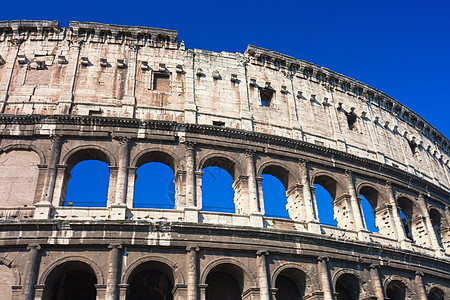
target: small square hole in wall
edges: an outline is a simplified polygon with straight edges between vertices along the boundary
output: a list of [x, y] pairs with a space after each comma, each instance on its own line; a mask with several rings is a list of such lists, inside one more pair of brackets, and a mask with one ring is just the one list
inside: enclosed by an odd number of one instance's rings
[[163, 73], [159, 73], [155, 72], [154, 75], [153, 86], [153, 90], [164, 91], [169, 92], [170, 90], [170, 78], [169, 74]]
[[260, 92], [261, 104], [263, 106], [270, 106], [271, 101], [273, 96], [274, 91], [272, 89], [268, 88], [260, 88]]

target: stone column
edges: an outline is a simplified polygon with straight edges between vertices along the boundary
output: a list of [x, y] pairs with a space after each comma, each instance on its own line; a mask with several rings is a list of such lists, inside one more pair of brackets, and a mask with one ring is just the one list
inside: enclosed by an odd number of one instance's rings
[[61, 94], [58, 103], [57, 110], [56, 114], [71, 114], [73, 106], [73, 98], [74, 93], [75, 81], [77, 77], [77, 73], [79, 62], [80, 53], [81, 51], [82, 41], [76, 38], [77, 37], [72, 37], [69, 48], [66, 71], [66, 76], [65, 80], [61, 85]]
[[56, 178], [57, 174], [57, 167], [59, 162], [61, 150], [62, 141], [62, 137], [59, 135], [51, 135], [51, 150], [46, 172], [45, 177], [43, 192], [40, 202], [35, 204], [36, 210], [34, 217], [36, 219], [47, 219], [51, 213], [53, 197], [55, 189]]
[[128, 177], [129, 155], [130, 146], [131, 142], [131, 138], [124, 136], [117, 136], [113, 138], [119, 142], [119, 153], [117, 174], [115, 200], [113, 204], [111, 204], [111, 218], [116, 220], [125, 219], [126, 211], [126, 204], [127, 182]]
[[207, 284], [199, 284], [198, 287], [199, 287], [200, 295], [200, 300], [206, 300], [206, 294]]
[[353, 175], [352, 171], [348, 170], [346, 170], [345, 175], [347, 187], [347, 190], [350, 196], [350, 201], [353, 213], [355, 224], [357, 230], [365, 230], [366, 228], [365, 229], [362, 213], [360, 209], [359, 201], [355, 191]]
[[320, 226], [315, 207], [313, 200], [311, 187], [310, 183], [309, 174], [307, 166], [307, 161], [301, 158], [298, 163], [299, 163], [300, 178], [302, 187], [302, 192], [306, 218], [306, 222], [308, 222], [308, 231], [316, 233], [320, 233]]
[[427, 231], [431, 247], [435, 250], [436, 254], [437, 255], [443, 257], [444, 255], [444, 251], [439, 244], [436, 234], [433, 227], [427, 206], [425, 202], [425, 199], [423, 194], [419, 194], [418, 198], [418, 202], [422, 211], [423, 216], [425, 220], [426, 228], [427, 226]]
[[269, 253], [264, 250], [260, 250], [256, 252], [257, 258], [257, 264], [259, 281], [260, 295], [260, 300], [270, 300], [269, 282], [268, 278], [267, 269], [266, 257]]
[[191, 142], [184, 142], [186, 153], [185, 163], [186, 171], [186, 205], [184, 209], [185, 211], [185, 221], [198, 223], [198, 211], [196, 203], [196, 180], [195, 171], [196, 167], [195, 158], [195, 143]]
[[36, 244], [31, 244], [27, 246], [28, 256], [26, 264], [26, 270], [24, 275], [23, 282], [22, 295], [25, 300], [33, 299], [33, 295], [35, 282], [37, 278], [38, 260], [39, 250], [41, 249], [40, 245]]
[[262, 227], [263, 225], [262, 215], [260, 208], [259, 198], [257, 184], [256, 174], [255, 169], [254, 158], [255, 150], [247, 149], [245, 154], [246, 156], [246, 160], [248, 180], [249, 207], [250, 209], [249, 213], [250, 215], [250, 224], [254, 226]]
[[197, 257], [197, 253], [199, 250], [199, 248], [194, 246], [189, 246], [186, 248], [187, 256], [187, 300], [197, 300], [198, 298], [198, 276]]
[[406, 237], [406, 236], [400, 217], [396, 201], [395, 200], [394, 193], [392, 187], [392, 185], [388, 180], [385, 185], [388, 198], [392, 208], [393, 217], [393, 221], [395, 225], [395, 229], [397, 236], [398, 241], [400, 242], [401, 246], [411, 250], [412, 248], [410, 242]]
[[8, 76], [3, 75], [2, 83], [5, 84], [6, 82], [6, 86], [4, 91], [0, 92], [0, 113], [5, 113], [5, 108], [6, 110], [8, 96], [11, 83], [14, 72], [14, 70], [19, 52], [20, 48], [20, 44], [24, 41], [16, 38], [11, 40], [11, 46], [16, 48], [14, 52], [14, 56], [10, 55], [4, 58], [6, 60], [3, 73], [6, 73]]
[[375, 265], [373, 264], [369, 266], [370, 270], [370, 276], [375, 293], [376, 296], [378, 300], [384, 300], [384, 293], [380, 279], [378, 268], [379, 270], [379, 265]]
[[416, 291], [418, 295], [418, 299], [421, 300], [427, 300], [427, 297], [425, 288], [423, 282], [423, 273], [417, 272], [416, 271], [414, 282], [416, 287]]
[[328, 270], [327, 261], [329, 261], [329, 257], [319, 257], [318, 260], [318, 271], [320, 278], [323, 294], [323, 299], [326, 300], [333, 300], [332, 290], [330, 282], [329, 274]]
[[108, 273], [106, 290], [105, 297], [106, 300], [117, 300], [119, 295], [118, 290], [118, 282], [120, 271], [120, 261], [119, 263], [122, 245], [118, 244], [111, 244], [108, 248], [110, 249], [109, 262], [109, 269]]

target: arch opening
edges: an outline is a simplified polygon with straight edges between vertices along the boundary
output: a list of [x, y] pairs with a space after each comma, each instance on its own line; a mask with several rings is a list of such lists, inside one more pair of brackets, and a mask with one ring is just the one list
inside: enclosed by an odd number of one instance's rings
[[442, 238], [442, 225], [441, 214], [435, 209], [430, 209], [429, 213], [433, 229], [435, 232], [437, 240], [440, 246], [443, 247]]
[[289, 213], [287, 209], [288, 202], [286, 194], [286, 190], [282, 181], [273, 175], [269, 174], [262, 174], [262, 186], [264, 206], [264, 216], [269, 217], [289, 219]]
[[171, 268], [167, 265], [160, 262], [150, 261], [139, 265], [133, 270], [128, 279], [128, 285], [126, 300], [139, 300], [143, 299], [166, 300], [173, 300], [174, 276]]
[[434, 287], [429, 291], [428, 295], [428, 299], [431, 300], [444, 300], [445, 298], [444, 292], [440, 289], [436, 287]]
[[363, 186], [360, 190], [359, 194], [361, 206], [361, 209], [366, 226], [367, 229], [372, 232], [379, 232], [380, 230], [378, 223], [379, 219], [383, 219], [383, 217], [378, 215], [377, 210], [381, 204], [380, 196], [377, 190], [371, 187], [367, 186]]
[[207, 287], [206, 290], [206, 300], [239, 300], [242, 298], [244, 277], [243, 271], [237, 266], [230, 264], [222, 264], [213, 268], [208, 274], [206, 280]]
[[335, 227], [339, 226], [335, 215], [334, 200], [336, 199], [336, 195], [340, 192], [337, 182], [333, 178], [323, 175], [315, 178], [313, 183], [314, 189], [315, 203], [316, 213], [321, 224]]
[[409, 199], [403, 197], [398, 199], [398, 209], [400, 216], [401, 221], [405, 232], [406, 237], [412, 241], [414, 241], [413, 236], [412, 228], [411, 224], [413, 216], [413, 205]]
[[352, 274], [344, 274], [340, 276], [336, 282], [336, 285], [335, 290], [338, 295], [337, 296], [337, 300], [358, 300], [360, 296], [360, 286], [358, 277]]
[[108, 198], [108, 188], [110, 176], [108, 163], [100, 160], [83, 160], [72, 167], [69, 171], [66, 196], [64, 198], [63, 206], [84, 207], [106, 207]]
[[302, 299], [305, 295], [306, 283], [306, 274], [298, 269], [290, 268], [284, 270], [277, 276], [275, 284], [276, 289], [277, 289], [275, 298], [278, 300]]
[[207, 160], [202, 166], [203, 175], [202, 176], [202, 210], [215, 212], [236, 213], [234, 184], [236, 176], [235, 171], [236, 173], [235, 163], [226, 158], [220, 157], [214, 157]]
[[148, 162], [141, 164], [136, 171], [133, 206], [135, 208], [173, 209], [175, 206], [175, 188], [173, 167], [167, 164], [160, 162], [155, 161], [151, 162]]
[[392, 300], [405, 300], [406, 298], [406, 287], [403, 282], [396, 280], [390, 281], [386, 288], [386, 297]]
[[43, 296], [43, 300], [75, 300], [77, 299], [96, 300], [96, 289], [97, 279], [94, 272], [90, 266], [83, 262], [72, 261], [61, 264], [51, 271], [46, 280]]

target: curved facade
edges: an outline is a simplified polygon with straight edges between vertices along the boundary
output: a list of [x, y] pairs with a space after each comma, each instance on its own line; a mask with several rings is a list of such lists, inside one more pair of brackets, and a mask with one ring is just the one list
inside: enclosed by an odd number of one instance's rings
[[[58, 22], [38, 21], [0, 22], [0, 266], [2, 299], [263, 299], [445, 299], [450, 297], [450, 204], [449, 140], [418, 115], [387, 95], [367, 85], [319, 66], [258, 47], [249, 46], [244, 54], [187, 49], [177, 39], [177, 31], [150, 28], [71, 22], [69, 28], [60, 28]], [[72, 169], [85, 160], [97, 160], [109, 165], [109, 180], [106, 204], [101, 207], [79, 207], [65, 200]], [[137, 169], [149, 162], [160, 162], [170, 167], [174, 174], [175, 192], [173, 208], [136, 208], [134, 195]], [[234, 194], [235, 213], [207, 211], [202, 204], [202, 170], [210, 166], [219, 167], [231, 175]], [[262, 177], [265, 173], [277, 177], [286, 189], [288, 219], [269, 217], [265, 210]], [[315, 186], [321, 186], [331, 195], [336, 227], [320, 223]], [[361, 207], [362, 197], [370, 203], [378, 232], [369, 232]]]

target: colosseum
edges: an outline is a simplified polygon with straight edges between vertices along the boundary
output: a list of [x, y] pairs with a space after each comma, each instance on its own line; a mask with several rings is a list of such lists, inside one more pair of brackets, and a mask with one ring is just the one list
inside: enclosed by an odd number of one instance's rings
[[[69, 28], [60, 28], [58, 21], [2, 21], [0, 28], [0, 299], [65, 299], [250, 300], [323, 299], [327, 300], [386, 299], [450, 299], [450, 141], [420, 116], [389, 96], [363, 83], [317, 65], [255, 46], [249, 46], [244, 53], [215, 52], [185, 48], [176, 31], [160, 29], [70, 21]], [[173, 172], [175, 188], [173, 207], [143, 208], [134, 204], [136, 173], [144, 164], [157, 162], [168, 166]], [[89, 159], [108, 164], [109, 176], [107, 198], [103, 205], [80, 206], [66, 200], [73, 167]], [[202, 204], [202, 170], [208, 167], [222, 168], [232, 177], [233, 212], [206, 210]], [[289, 218], [273, 217], [265, 211], [262, 178], [266, 173], [275, 177], [284, 185]], [[325, 225], [320, 219], [316, 186], [329, 192], [336, 226]], [[361, 204], [363, 198], [370, 204], [377, 230], [369, 230]]]

